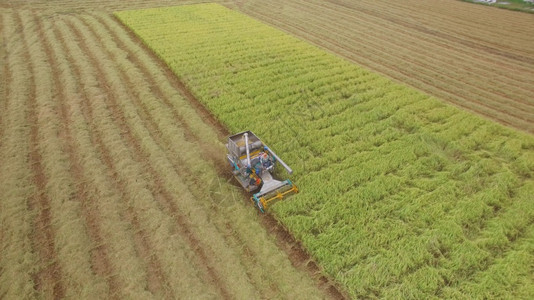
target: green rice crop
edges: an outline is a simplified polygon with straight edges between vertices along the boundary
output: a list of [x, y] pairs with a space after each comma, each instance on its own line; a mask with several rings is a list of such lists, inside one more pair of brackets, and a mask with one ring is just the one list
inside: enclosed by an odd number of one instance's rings
[[492, 297], [534, 298], [533, 262], [534, 180], [534, 138], [446, 104], [421, 92], [364, 69], [260, 22], [216, 4], [197, 5], [117, 12], [116, 16], [136, 33], [185, 83], [201, 102], [232, 131], [253, 130], [296, 171], [292, 178], [302, 190], [298, 195], [273, 205], [271, 211], [300, 240], [328, 274], [344, 285], [354, 297], [426, 298], [433, 297], [455, 298]]

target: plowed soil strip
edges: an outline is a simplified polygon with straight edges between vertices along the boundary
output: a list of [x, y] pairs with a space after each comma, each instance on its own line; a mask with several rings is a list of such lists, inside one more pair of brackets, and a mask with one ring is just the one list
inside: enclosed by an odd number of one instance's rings
[[[34, 246], [38, 251], [44, 266], [41, 270], [34, 275], [34, 281], [37, 290], [42, 292], [46, 295], [59, 299], [65, 297], [65, 291], [61, 281], [62, 275], [62, 271], [57, 260], [57, 254], [55, 248], [54, 232], [51, 224], [50, 201], [46, 193], [47, 178], [44, 173], [38, 146], [39, 141], [38, 134], [38, 120], [35, 100], [36, 96], [35, 81], [34, 77], [32, 76], [29, 83], [29, 92], [28, 96], [31, 101], [28, 101], [29, 120], [32, 125], [31, 130], [30, 155], [29, 159], [34, 175], [34, 181], [37, 187], [36, 193], [30, 202], [30, 208], [38, 213], [33, 227], [35, 228], [34, 237]], [[33, 70], [35, 67], [32, 63], [29, 56], [31, 54], [27, 51], [24, 55], [29, 65], [29, 69]], [[30, 49], [23, 29], [22, 36], [26, 49]], [[18, 13], [16, 17], [20, 29], [22, 29], [24, 25]]]
[[87, 191], [83, 170], [78, 156], [79, 150], [73, 140], [70, 128], [72, 121], [68, 115], [66, 107], [67, 97], [62, 85], [59, 81], [60, 76], [57, 67], [58, 64], [49, 45], [55, 41], [47, 41], [43, 31], [43, 25], [39, 17], [34, 15], [35, 22], [38, 26], [39, 35], [44, 47], [46, 55], [51, 62], [53, 83], [60, 97], [59, 105], [62, 125], [60, 134], [66, 141], [67, 149], [67, 153], [70, 159], [70, 169], [71, 175], [77, 183], [76, 199], [82, 202], [82, 208], [89, 235], [93, 241], [96, 247], [91, 250], [92, 263], [95, 273], [107, 279], [108, 283], [108, 287], [112, 296], [122, 286], [113, 275], [114, 271], [110, 263], [108, 250], [101, 235], [101, 230], [100, 226], [101, 222], [97, 208], [93, 204], [95, 200], [88, 198], [91, 194]]
[[72, 30], [79, 38], [81, 47], [91, 60], [99, 75], [97, 76], [102, 86], [106, 88], [109, 96], [109, 100], [114, 102], [107, 106], [111, 108], [112, 113], [115, 117], [115, 121], [121, 130], [126, 135], [126, 139], [132, 146], [133, 153], [137, 157], [136, 161], [142, 162], [147, 171], [154, 180], [156, 185], [155, 190], [160, 192], [154, 192], [155, 196], [161, 196], [167, 205], [175, 215], [175, 219], [178, 225], [177, 227], [180, 231], [185, 239], [190, 243], [191, 249], [195, 252], [202, 263], [200, 265], [205, 266], [207, 274], [212, 282], [214, 283], [219, 290], [221, 296], [227, 299], [231, 298], [229, 293], [222, 283], [220, 277], [211, 266], [210, 260], [202, 247], [197, 247], [201, 244], [199, 240], [189, 228], [189, 225], [185, 218], [180, 214], [171, 196], [162, 184], [159, 174], [147, 163], [138, 141], [131, 132], [124, 119], [124, 117], [118, 107], [115, 93], [102, 81], [106, 76], [100, 65], [94, 55], [89, 49], [79, 29], [70, 22]]

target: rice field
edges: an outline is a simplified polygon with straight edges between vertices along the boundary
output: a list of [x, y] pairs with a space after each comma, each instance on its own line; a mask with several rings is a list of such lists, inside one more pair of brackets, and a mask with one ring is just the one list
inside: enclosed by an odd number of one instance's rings
[[325, 271], [347, 288], [351, 297], [375, 298], [496, 298], [507, 297], [528, 299], [534, 295], [532, 280], [534, 201], [534, 138], [450, 105], [419, 91], [367, 70], [244, 15], [215, 4], [117, 12], [117, 17], [134, 31], [175, 73], [207, 108], [232, 131], [252, 130], [273, 147], [296, 172], [292, 179], [299, 185], [301, 192], [287, 201], [281, 201], [272, 207], [273, 213], [304, 245]]
[[[534, 298], [533, 282], [534, 107], [534, 37], [532, 15], [454, 1], [238, 0], [209, 1], [224, 5], [189, 6], [204, 0], [71, 1], [67, 0], [0, 0], [0, 299], [123, 298], [321, 299], [362, 298]], [[252, 129], [296, 170], [292, 178], [302, 192], [273, 206], [266, 215], [259, 214], [226, 170], [224, 137], [242, 129]], [[116, 13], [138, 33], [134, 36], [112, 13], [132, 9], [151, 9]]]
[[291, 238], [281, 242], [275, 232], [271, 232], [218, 165], [225, 163], [220, 128], [210, 124], [183, 87], [152, 54], [140, 45], [108, 12], [85, 12], [45, 15], [35, 10], [0, 8], [1, 43], [0, 180], [0, 299], [60, 299], [64, 298], [115, 299], [220, 298], [224, 299], [291, 298], [331, 298], [335, 289], [319, 272], [315, 278], [307, 266], [313, 264], [309, 257], [293, 258], [299, 253], [285, 248], [298, 247]]

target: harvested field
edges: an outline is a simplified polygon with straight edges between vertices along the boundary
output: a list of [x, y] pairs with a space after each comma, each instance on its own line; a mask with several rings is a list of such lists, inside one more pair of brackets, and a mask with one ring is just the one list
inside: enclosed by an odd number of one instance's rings
[[[354, 66], [349, 63], [313, 78], [315, 93], [326, 94], [333, 105], [322, 106], [318, 98], [307, 104], [298, 97], [276, 102], [286, 105], [299, 104], [293, 114], [278, 115], [274, 128], [295, 127], [293, 132], [255, 130], [291, 163], [297, 162], [296, 183], [305, 189], [296, 197], [272, 207], [271, 215], [259, 216], [225, 170], [223, 138], [230, 133], [196, 98], [205, 103], [232, 90], [220, 90], [214, 78], [187, 69], [175, 69], [179, 79], [110, 13], [117, 11], [209, 2], [201, 0], [136, 0], [130, 1], [0, 0], [0, 298], [233, 298], [342, 298], [346, 295], [366, 297], [499, 297], [532, 298], [533, 208], [530, 199], [534, 189], [533, 176], [534, 90], [534, 16], [449, 0], [356, 1], [334, 0], [213, 1], [244, 13], [364, 67], [435, 96], [438, 100], [410, 91], [408, 99], [391, 89], [391, 82], [375, 74], [348, 81]], [[285, 69], [259, 59], [259, 68], [274, 68], [280, 86], [294, 82], [305, 68]], [[230, 117], [214, 106], [210, 107], [232, 131], [246, 125], [249, 114], [241, 111]], [[372, 84], [358, 105], [348, 105], [349, 84]], [[442, 100], [524, 132], [525, 136], [441, 104]], [[246, 88], [270, 98], [271, 85], [258, 79]], [[329, 147], [350, 140], [351, 152], [324, 151]], [[319, 191], [329, 178], [339, 179], [326, 194]], [[212, 66], [203, 69], [225, 73], [230, 70]], [[301, 242], [315, 255], [315, 260], [302, 249]], [[379, 99], [393, 94], [387, 106]], [[227, 73], [232, 79], [239, 65]], [[277, 92], [293, 93], [292, 87]], [[359, 76], [368, 71], [357, 67]], [[340, 122], [330, 127], [330, 118]], [[216, 92], [201, 95], [202, 89]]]

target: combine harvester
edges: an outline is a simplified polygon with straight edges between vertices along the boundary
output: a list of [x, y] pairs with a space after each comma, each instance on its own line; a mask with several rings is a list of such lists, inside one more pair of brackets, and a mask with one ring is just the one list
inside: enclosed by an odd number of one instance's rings
[[276, 162], [278, 162], [286, 169], [289, 174], [292, 174], [292, 169], [285, 163], [251, 131], [246, 131], [230, 136], [226, 145], [228, 152], [227, 156], [233, 171], [235, 177], [247, 192], [251, 192], [255, 191], [261, 187], [260, 191], [252, 195], [251, 200], [257, 207], [263, 213], [267, 207], [268, 203], [277, 199], [283, 199], [285, 195], [292, 193], [298, 193], [298, 188], [288, 179], [281, 181], [274, 179], [272, 175]]

